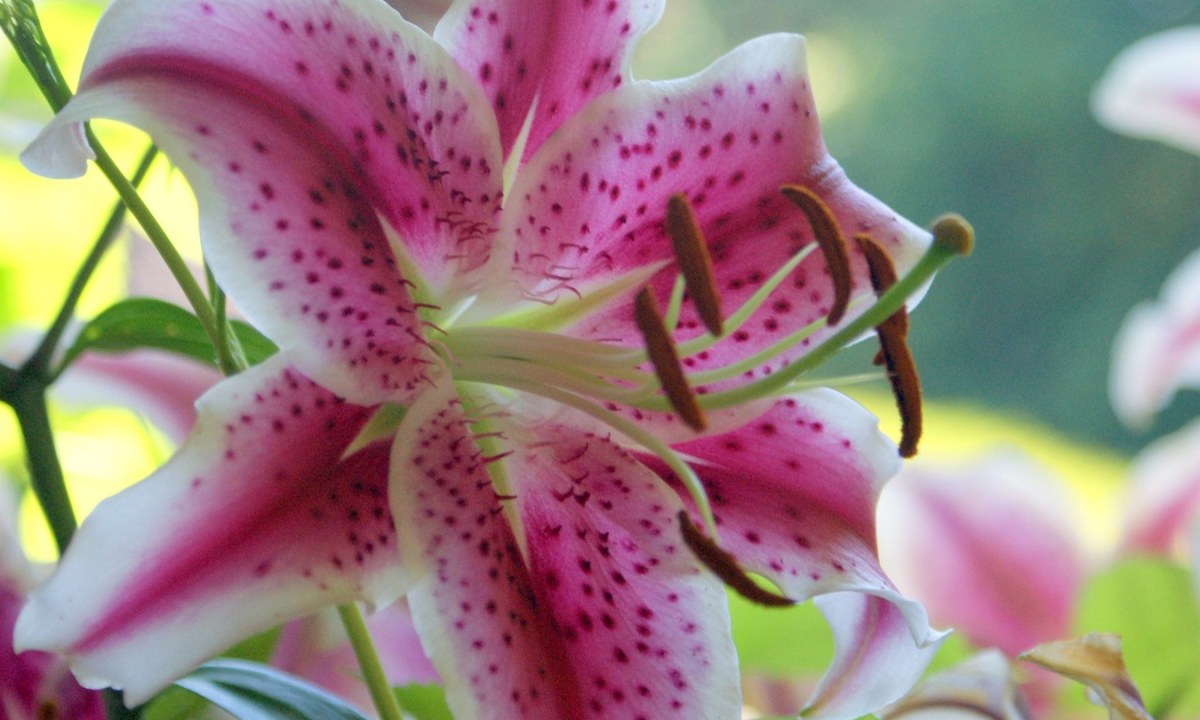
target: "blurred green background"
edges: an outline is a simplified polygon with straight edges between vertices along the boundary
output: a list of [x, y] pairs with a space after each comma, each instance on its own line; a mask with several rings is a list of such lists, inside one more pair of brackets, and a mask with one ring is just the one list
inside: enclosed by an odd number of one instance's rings
[[[668, 77], [694, 72], [737, 43], [768, 31], [802, 32], [809, 36], [813, 77], [829, 147], [855, 181], [919, 223], [950, 209], [965, 215], [978, 231], [977, 253], [945, 271], [916, 316], [912, 338], [929, 398], [967, 401], [1041, 421], [1083, 440], [1130, 452], [1147, 441], [1120, 428], [1107, 403], [1106, 386], [1112, 339], [1127, 309], [1153, 296], [1170, 269], [1200, 243], [1200, 158], [1157, 144], [1113, 135], [1096, 124], [1088, 108], [1091, 88], [1118, 51], [1140, 37], [1180, 24], [1200, 23], [1200, 4], [1194, 0], [995, 1], [969, 0], [874, 0], [831, 2], [800, 0], [668, 0], [668, 14], [641, 47], [635, 67], [639, 76]], [[44, 325], [111, 202], [111, 193], [96, 178], [72, 185], [31, 178], [14, 157], [49, 114], [5, 46], [0, 54], [0, 325]], [[45, 23], [73, 82], [100, 1], [42, 2]], [[83, 308], [94, 314], [123, 287], [122, 268], [115, 260]], [[1151, 434], [1162, 434], [1200, 411], [1200, 402], [1186, 395], [1161, 417]], [[149, 192], [177, 198], [183, 182], [163, 172]], [[181, 238], [194, 234], [186, 206], [176, 222]], [[125, 144], [128, 165], [141, 147], [136, 137]]]

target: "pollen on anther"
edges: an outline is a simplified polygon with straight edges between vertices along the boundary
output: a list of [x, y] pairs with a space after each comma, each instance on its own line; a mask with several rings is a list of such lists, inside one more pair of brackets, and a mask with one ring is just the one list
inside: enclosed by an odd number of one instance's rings
[[650, 288], [643, 288], [635, 300], [635, 322], [644, 340], [647, 353], [666, 396], [672, 407], [686, 424], [694, 430], [701, 431], [708, 425], [695, 395], [688, 383], [677, 353]]
[[[900, 455], [907, 458], [916, 454], [923, 423], [920, 382], [914, 358], [907, 343], [908, 320], [906, 310], [902, 307], [876, 327], [876, 331], [880, 341], [882, 358], [886, 366], [902, 422], [901, 437], [899, 444]], [[872, 284], [877, 294], [882, 294], [896, 281], [897, 275], [893, 262], [882, 247], [870, 237], [864, 234], [855, 236], [855, 241], [862, 250], [867, 261]]]
[[827, 318], [830, 325], [838, 323], [842, 318], [849, 303], [852, 281], [846, 240], [831, 210], [816, 194], [807, 188], [797, 185], [786, 185], [780, 188], [785, 197], [804, 212], [814, 233], [814, 237], [825, 258], [832, 282], [834, 297]]
[[666, 220], [666, 229], [672, 240], [674, 252], [680, 272], [684, 278], [688, 292], [705, 327], [715, 338], [723, 335], [723, 320], [720, 303], [720, 298], [715, 281], [712, 262], [705, 239], [685, 193], [676, 193], [669, 198]]

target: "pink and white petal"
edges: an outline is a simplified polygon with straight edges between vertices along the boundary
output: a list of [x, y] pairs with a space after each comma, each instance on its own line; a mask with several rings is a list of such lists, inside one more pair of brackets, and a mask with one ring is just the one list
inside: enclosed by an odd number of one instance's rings
[[[284, 347], [305, 346], [300, 369], [340, 395], [362, 403], [409, 397], [428, 360], [409, 289], [416, 283], [439, 292], [452, 292], [457, 276], [482, 266], [490, 251], [490, 233], [501, 195], [499, 142], [484, 96], [440, 46], [383, 4], [209, 0], [176, 3], [124, 0], [111, 7], [97, 29], [78, 95], [24, 154], [27, 165], [50, 174], [78, 174], [83, 166], [59, 167], [55, 154], [76, 151], [77, 122], [98, 116], [120, 119], [146, 129], [182, 169], [197, 193], [207, 259], [247, 316]], [[445, 298], [433, 294], [422, 301], [438, 303]]]
[[389, 496], [398, 530], [402, 560], [415, 582], [407, 598], [421, 641], [443, 680], [450, 708], [458, 720], [517, 720], [551, 718], [570, 720], [581, 717], [576, 684], [545, 607], [533, 592], [530, 578], [503, 504], [492, 485], [487, 466], [490, 460], [479, 450], [471, 434], [469, 422], [451, 384], [447, 382], [420, 395], [406, 413], [394, 442]]
[[1025, 458], [1004, 453], [964, 467], [940, 468], [919, 462], [909, 463], [884, 493], [880, 506], [880, 533], [884, 566], [899, 586], [925, 605], [935, 623], [953, 626], [978, 647], [996, 647], [1012, 658], [1041, 642], [1063, 637], [1070, 631], [1076, 600], [1088, 570], [1069, 509], [1072, 505], [1058, 480]]
[[1200, 387], [1200, 251], [1188, 256], [1171, 274], [1164, 284], [1158, 301], [1139, 304], [1130, 311], [1116, 337], [1109, 386], [1111, 402], [1118, 417], [1129, 427], [1143, 428], [1149, 425], [1156, 413], [1166, 407], [1178, 389], [1184, 387]]
[[183, 443], [196, 421], [195, 401], [222, 378], [214, 368], [198, 362], [161, 352], [139, 350], [114, 356], [91, 353], [85, 354], [75, 362], [54, 386], [55, 397], [67, 402], [94, 405], [125, 406], [143, 415], [177, 444]]
[[949, 717], [959, 717], [958, 713], [965, 712], [998, 720], [1027, 720], [1031, 716], [1016, 688], [1010, 661], [1001, 653], [995, 649], [982, 652], [965, 661], [930, 676], [901, 701], [890, 706], [879, 714], [883, 720], [902, 718], [906, 720], [936, 720]]
[[342, 460], [341, 456], [368, 418], [368, 409], [342, 402], [298, 373], [282, 356], [219, 384], [199, 401], [200, 420], [181, 452], [149, 478], [102, 503], [83, 523], [54, 576], [33, 595], [17, 622], [16, 646], [64, 653], [83, 685], [123, 687], [130, 704], [140, 703], [196, 665], [250, 635], [332, 604], [359, 599], [383, 603], [398, 597], [404, 588], [386, 496], [387, 445], [373, 444]]
[[[901, 273], [911, 266], [929, 243], [929, 236], [850, 183], [824, 146], [806, 72], [805, 43], [800, 36], [774, 35], [747, 42], [692, 78], [666, 82], [638, 82], [597, 99], [556, 133], [518, 176], [510, 194], [503, 235], [514, 242], [513, 263], [493, 268], [504, 281], [519, 283], [523, 292], [546, 301], [595, 288], [637, 268], [673, 257], [663, 223], [669, 196], [684, 192], [691, 200], [713, 257], [715, 278], [727, 312], [733, 312], [813, 237], [808, 220], [778, 191], [783, 184], [805, 185], [823, 198], [847, 232], [869, 232], [891, 253]], [[690, 359], [697, 370], [760, 350], [829, 313], [833, 290], [820, 252], [805, 260], [748, 322], [710, 352]], [[580, 336], [631, 343], [641, 341], [632, 327], [631, 299], [627, 298], [570, 330]], [[680, 338], [702, 334], [702, 325], [688, 302], [679, 323]], [[854, 250], [853, 271], [857, 291], [869, 292], [865, 260]], [[668, 268], [652, 284], [664, 304], [676, 272]]]
[[872, 713], [900, 699], [914, 687], [940, 648], [944, 635], [929, 634], [922, 642], [915, 642], [912, 628], [927, 622], [919, 605], [905, 600], [896, 592], [890, 596], [853, 593], [833, 593], [815, 598], [814, 602], [824, 615], [832, 630], [836, 649], [833, 661], [818, 685], [803, 713], [805, 717], [826, 720], [848, 720]]
[[1200, 519], [1200, 421], [1194, 421], [1181, 430], [1154, 442], [1141, 451], [1132, 464], [1125, 503], [1125, 521], [1123, 545], [1127, 551], [1144, 552], [1181, 558], [1187, 554], [1190, 528]]
[[721, 581], [706, 570], [682, 542], [677, 516], [684, 505], [669, 485], [608, 438], [553, 424], [523, 430], [512, 423], [506, 432], [518, 448], [504, 461], [524, 531], [531, 578], [536, 593], [554, 619], [579, 686], [584, 718], [720, 719], [738, 717], [741, 705], [736, 657], [731, 638], [726, 597]]
[[1093, 93], [1092, 104], [1094, 113], [1101, 122], [1112, 130], [1137, 137], [1156, 139], [1195, 153], [1200, 153], [1200, 27], [1181, 27], [1144, 38], [1125, 49], [1113, 62]]
[[617, 0], [570, 2], [555, 0], [461, 0], [452, 5], [433, 34], [479, 83], [487, 94], [498, 119], [505, 157], [511, 153], [528, 118], [529, 130], [523, 154], [526, 159], [564, 122], [597, 96], [628, 83], [631, 51], [637, 38], [657, 22], [663, 11], [663, 0]]
[[[931, 657], [943, 634], [931, 630], [923, 607], [901, 596], [881, 569], [877, 558], [874, 513], [881, 485], [898, 471], [900, 462], [895, 445], [879, 431], [876, 419], [853, 401], [829, 389], [818, 389], [783, 399], [759, 419], [735, 431], [674, 446], [689, 459], [706, 488], [718, 526], [720, 544], [748, 570], [767, 577], [796, 602], [833, 593], [837, 598], [822, 601], [822, 610], [835, 626], [839, 656], [854, 676], [856, 691], [872, 701], [893, 702], [909, 669], [914, 680]], [[855, 646], [867, 652], [861, 664], [855, 658]], [[661, 463], [650, 459], [651, 466], [668, 476]], [[900, 619], [905, 632], [895, 631]]]

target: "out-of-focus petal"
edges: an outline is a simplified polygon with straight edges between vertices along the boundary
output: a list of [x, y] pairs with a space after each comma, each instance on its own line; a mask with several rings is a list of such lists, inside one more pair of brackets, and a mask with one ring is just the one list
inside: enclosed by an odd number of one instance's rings
[[1180, 557], [1186, 553], [1191, 529], [1200, 519], [1200, 421], [1194, 421], [1181, 430], [1154, 442], [1141, 451], [1132, 465], [1125, 505], [1125, 521], [1124, 546], [1128, 550]]
[[1111, 402], [1118, 417], [1133, 429], [1148, 426], [1156, 413], [1166, 406], [1179, 388], [1200, 386], [1200, 251], [1185, 259], [1171, 274], [1164, 284], [1158, 300], [1145, 302], [1130, 311], [1116, 337], [1109, 386]]
[[1070, 507], [1061, 484], [1032, 462], [1013, 455], [998, 455], [965, 467], [945, 469], [918, 462], [910, 462], [884, 493], [880, 506], [880, 535], [884, 566], [900, 587], [923, 603], [936, 623], [952, 626], [979, 647], [996, 647], [1013, 657], [1040, 642], [1063, 637], [1069, 632], [1074, 605], [1085, 575], [1084, 560], [1066, 508]]
[[1087, 685], [1107, 708], [1111, 720], [1153, 720], [1145, 708], [1139, 692], [1124, 664], [1119, 637], [1112, 635], [1090, 634], [1078, 639], [1045, 643], [1024, 654], [1022, 658], [1047, 669]]
[[[288, 623], [282, 629], [271, 660], [272, 665], [301, 677], [322, 687], [365, 711], [373, 709], [372, 699], [361, 674], [361, 669], [336, 610], [328, 608], [311, 616]], [[436, 683], [439, 677], [422, 649], [406, 603], [398, 601], [379, 609], [366, 618], [367, 627], [389, 683], [393, 686]]]
[[32, 596], [14, 631], [18, 648], [61, 651], [84, 685], [122, 687], [130, 704], [138, 704], [199, 663], [245, 637], [331, 604], [357, 599], [390, 602], [404, 590], [386, 498], [387, 443], [372, 444], [345, 459], [341, 456], [368, 418], [367, 409], [341, 402], [294, 370], [285, 357], [279, 356], [219, 385], [201, 399], [198, 426], [178, 454], [152, 476], [104, 502], [84, 521], [54, 576]]
[[1145, 38], [1125, 49], [1113, 62], [1093, 93], [1093, 109], [1098, 119], [1112, 130], [1134, 136], [1159, 140], [1200, 154], [1200, 27], [1182, 27]]
[[1027, 720], [1030, 716], [1016, 689], [1009, 660], [996, 650], [988, 650], [947, 669], [934, 674], [922, 682], [903, 699], [879, 713], [882, 720], [951, 720], [955, 718], [977, 717], [998, 720]]

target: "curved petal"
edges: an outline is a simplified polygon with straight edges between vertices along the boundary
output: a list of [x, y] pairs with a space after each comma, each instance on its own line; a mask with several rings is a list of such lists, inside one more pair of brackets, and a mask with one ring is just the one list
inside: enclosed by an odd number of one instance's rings
[[1127, 550], [1179, 556], [1187, 553], [1190, 528], [1200, 521], [1200, 421], [1194, 421], [1183, 429], [1152, 443], [1137, 456], [1130, 471], [1130, 478], [1125, 504], [1125, 524], [1123, 545]]
[[1112, 130], [1138, 137], [1157, 139], [1200, 154], [1200, 27], [1182, 27], [1145, 38], [1125, 49], [1114, 61], [1093, 93], [1092, 104], [1097, 118]]
[[343, 460], [341, 456], [367, 419], [367, 409], [341, 402], [297, 373], [284, 358], [277, 358], [217, 386], [201, 399], [198, 426], [175, 458], [146, 480], [105, 501], [85, 520], [53, 578], [33, 595], [18, 621], [15, 633], [18, 648], [62, 651], [84, 685], [122, 687], [130, 704], [138, 704], [199, 663], [245, 637], [331, 604], [358, 598], [381, 602], [393, 600], [403, 590], [390, 516], [385, 501], [388, 446], [376, 443]]
[[511, 152], [528, 117], [529, 127], [524, 156], [529, 157], [558, 126], [598, 95], [628, 82], [631, 50], [635, 40], [661, 17], [664, 0], [586, 0], [566, 3], [559, 0], [461, 0], [453, 5], [435, 29], [435, 36], [478, 81], [490, 99], [499, 122], [505, 157]]
[[[425, 570], [409, 598], [418, 628], [446, 682], [456, 718], [730, 718], [741, 706], [724, 594], [718, 580], [704, 572], [679, 539], [674, 516], [681, 503], [657, 477], [608, 440], [547, 423], [532, 429], [501, 419], [487, 420], [495, 433], [486, 441], [512, 450], [485, 457], [471, 437], [465, 413], [448, 392], [438, 398], [431, 392], [411, 408], [395, 448], [393, 490], [398, 519], [415, 567]], [[492, 480], [501, 478], [511, 485], [499, 496]]]
[[899, 702], [885, 709], [879, 716], [884, 720], [938, 720], [958, 711], [999, 720], [1028, 720], [1032, 717], [1016, 688], [1010, 663], [1002, 653], [994, 649], [982, 652], [964, 661], [930, 676], [911, 693]]
[[[901, 466], [895, 446], [878, 429], [876, 419], [851, 400], [831, 390], [820, 389], [784, 399], [757, 420], [733, 432], [674, 446], [691, 460], [708, 493], [720, 534], [718, 542], [749, 570], [765, 576], [796, 602], [822, 595], [821, 609], [833, 626], [839, 654], [816, 701], [843, 708], [854, 699], [837, 689], [851, 686], [863, 705], [847, 711], [853, 718], [899, 698], [917, 678], [934, 653], [942, 635], [930, 628], [922, 606], [901, 596], [880, 568], [876, 552], [874, 512], [880, 488]], [[663, 474], [668, 472], [655, 460], [646, 461]]]
[[[510, 194], [502, 236], [514, 244], [513, 265], [494, 269], [507, 283], [518, 282], [521, 292], [547, 302], [589, 289], [637, 268], [673, 257], [664, 222], [669, 196], [684, 192], [690, 199], [712, 255], [715, 281], [728, 313], [747, 301], [780, 267], [814, 238], [806, 216], [779, 192], [783, 184], [805, 185], [822, 197], [847, 232], [868, 232], [890, 252], [901, 273], [917, 260], [930, 237], [852, 184], [824, 148], [807, 76], [803, 37], [774, 34], [741, 45], [695, 77], [677, 81], [636, 83], [597, 99], [556, 133], [518, 176]], [[709, 352], [688, 359], [690, 369], [699, 369], [751, 354], [828, 314], [833, 291], [821, 253], [813, 253], [774, 292], [746, 324]], [[570, 330], [585, 337], [633, 343], [640, 337], [633, 329], [630, 298]], [[703, 334], [703, 325], [688, 302], [678, 324], [680, 338]], [[855, 248], [851, 269], [858, 292], [870, 292], [866, 263]], [[674, 279], [674, 269], [660, 273], [652, 285], [664, 305]]]
[[1130, 311], [1116, 337], [1109, 386], [1111, 402], [1118, 417], [1130, 427], [1143, 428], [1151, 422], [1155, 414], [1166, 406], [1179, 388], [1200, 386], [1200, 251], [1187, 257], [1171, 274], [1165, 282], [1157, 302], [1144, 302]]
[[[304, 372], [342, 396], [363, 403], [408, 399], [429, 360], [410, 290], [416, 284], [430, 294], [422, 302], [453, 300], [454, 279], [485, 263], [501, 192], [499, 142], [486, 98], [441, 47], [380, 2], [348, 3], [209, 0], [188, 3], [124, 0], [113, 4], [100, 23], [85, 65], [80, 92], [23, 156], [32, 169], [51, 174], [80, 173], [77, 122], [99, 116], [127, 121], [148, 131], [185, 173], [197, 194], [207, 259], [246, 315], [283, 347], [306, 347], [297, 361]], [[76, 165], [63, 167], [53, 155], [76, 150]]]
[[[736, 659], [729, 628], [727, 603], [721, 581], [706, 571], [681, 541], [677, 517], [683, 503], [661, 479], [609, 439], [560, 426], [541, 426], [531, 433], [530, 441], [505, 460], [524, 531], [532, 583], [554, 618], [582, 692], [587, 717], [599, 719], [622, 717], [719, 719], [737, 717], [741, 706]], [[508, 434], [516, 438], [520, 429], [513, 426]]]
[[900, 587], [924, 603], [936, 623], [952, 626], [978, 647], [996, 647], [1012, 658], [1039, 643], [1065, 636], [1070, 631], [1077, 597], [1087, 574], [1082, 551], [1067, 510], [1071, 505], [1062, 486], [1043, 469], [1018, 456], [999, 455], [963, 468], [940, 469], [918, 462], [910, 463], [884, 494], [879, 510], [884, 565]]
[[476, 446], [460, 403], [448, 382], [419, 396], [404, 417], [392, 449], [390, 496], [399, 534], [402, 559], [415, 581], [407, 597], [421, 641], [443, 680], [451, 709], [458, 720], [537, 720], [549, 718], [580, 718], [574, 680], [561, 653], [548, 615], [534, 596], [518, 543], [487, 472], [487, 460]]

